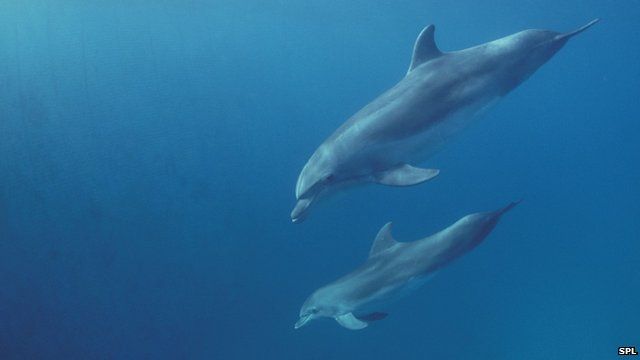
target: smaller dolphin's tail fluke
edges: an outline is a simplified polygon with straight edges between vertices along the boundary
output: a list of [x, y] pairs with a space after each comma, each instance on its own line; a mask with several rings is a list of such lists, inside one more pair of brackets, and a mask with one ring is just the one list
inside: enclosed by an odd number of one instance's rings
[[595, 24], [601, 20], [598, 18], [596, 18], [585, 25], [573, 31], [566, 33], [565, 33], [558, 35], [556, 39], [559, 40], [563, 39], [566, 40], [584, 31]]
[[522, 202], [522, 199], [519, 199], [519, 200], [512, 202], [506, 206], [501, 209], [497, 211], [497, 215], [500, 216], [509, 211]]

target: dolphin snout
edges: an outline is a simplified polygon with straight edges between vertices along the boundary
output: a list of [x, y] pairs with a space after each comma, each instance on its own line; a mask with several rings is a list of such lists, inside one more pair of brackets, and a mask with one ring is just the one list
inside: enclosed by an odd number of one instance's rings
[[307, 315], [301, 316], [294, 326], [294, 329], [298, 329], [301, 327], [302, 327], [307, 324], [308, 321], [311, 320], [312, 316], [313, 315], [309, 314]]
[[309, 199], [304, 197], [303, 199], [299, 199], [291, 213], [291, 218], [293, 223], [301, 223], [306, 218], [307, 212], [309, 206], [313, 200], [313, 198]]

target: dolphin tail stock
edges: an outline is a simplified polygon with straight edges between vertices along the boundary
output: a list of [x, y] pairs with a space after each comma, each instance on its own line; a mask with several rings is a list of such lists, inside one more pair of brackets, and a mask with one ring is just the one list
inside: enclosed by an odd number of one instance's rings
[[498, 216], [501, 216], [512, 209], [523, 201], [523, 199], [519, 199], [510, 203], [501, 209], [497, 211], [496, 212]]
[[595, 24], [601, 20], [599, 18], [595, 18], [595, 19], [586, 24], [579, 28], [573, 31], [561, 34], [557, 36], [557, 40], [563, 39], [567, 39], [572, 37], [584, 31]]

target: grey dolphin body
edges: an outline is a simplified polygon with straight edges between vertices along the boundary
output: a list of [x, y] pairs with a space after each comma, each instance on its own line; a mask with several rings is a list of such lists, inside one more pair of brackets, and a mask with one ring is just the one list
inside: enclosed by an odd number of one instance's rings
[[427, 26], [420, 34], [415, 42], [412, 60], [406, 76], [398, 83], [351, 117], [317, 148], [300, 173], [296, 187], [297, 203], [291, 214], [292, 222], [303, 220], [311, 203], [322, 195], [345, 184], [371, 182], [396, 186], [415, 185], [433, 178], [438, 174], [439, 170], [418, 168], [408, 164], [426, 159], [432, 155], [454, 135], [467, 126], [471, 119], [524, 81], [555, 54], [572, 37], [596, 23], [597, 19], [572, 32], [562, 33], [546, 30], [525, 30], [503, 38], [464, 50], [442, 53], [434, 42], [434, 25]]
[[431, 274], [477, 246], [494, 228], [503, 214], [515, 206], [516, 202], [496, 211], [467, 215], [442, 231], [423, 239], [407, 243], [401, 243], [394, 240], [391, 234], [391, 223], [386, 224], [379, 232], [373, 244], [366, 262], [349, 274], [315, 291], [305, 302], [300, 310], [299, 319], [295, 325], [296, 329], [313, 319], [324, 317], [334, 318], [340, 325], [353, 330], [361, 329], [367, 326], [369, 322], [384, 318], [386, 314], [379, 312], [379, 307], [419, 287]]

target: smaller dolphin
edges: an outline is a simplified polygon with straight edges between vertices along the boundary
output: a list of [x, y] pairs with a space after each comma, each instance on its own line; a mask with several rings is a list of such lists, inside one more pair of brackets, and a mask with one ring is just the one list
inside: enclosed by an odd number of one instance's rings
[[464, 217], [442, 231], [420, 240], [407, 243], [397, 242], [391, 235], [391, 222], [384, 225], [375, 238], [368, 258], [365, 263], [352, 272], [333, 282], [315, 291], [304, 303], [299, 314], [299, 319], [295, 325], [296, 330], [314, 319], [324, 317], [334, 318], [339, 324], [348, 329], [357, 330], [367, 327], [370, 322], [383, 319], [388, 314], [378, 311], [382, 305], [400, 297], [419, 287], [435, 272], [457, 258], [476, 247], [494, 228], [503, 214], [517, 205], [520, 201], [512, 203], [497, 211], [472, 214]]

